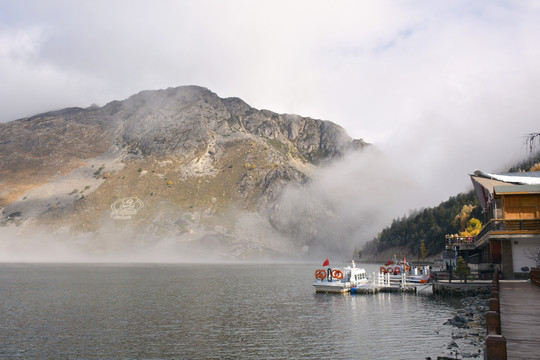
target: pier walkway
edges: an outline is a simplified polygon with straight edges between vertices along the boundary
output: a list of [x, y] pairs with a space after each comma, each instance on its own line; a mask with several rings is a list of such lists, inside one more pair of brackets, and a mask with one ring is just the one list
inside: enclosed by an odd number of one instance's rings
[[500, 290], [499, 297], [500, 304], [501, 332], [506, 340], [507, 359], [540, 359], [540, 287], [528, 281], [519, 282], [511, 281], [513, 282], [500, 281], [499, 286]]

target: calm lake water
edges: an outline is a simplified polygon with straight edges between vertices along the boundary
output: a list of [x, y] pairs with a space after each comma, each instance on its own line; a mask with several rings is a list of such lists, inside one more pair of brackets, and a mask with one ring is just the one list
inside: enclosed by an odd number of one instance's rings
[[[43, 359], [290, 359], [423, 359], [451, 353], [447, 347], [458, 332], [459, 351], [478, 352], [478, 332], [484, 333], [482, 329], [460, 329], [442, 324], [458, 310], [459, 303], [408, 294], [344, 295], [316, 294], [311, 284], [316, 265], [78, 265], [0, 264], [0, 358]], [[374, 265], [366, 265], [370, 272], [379, 268]]]

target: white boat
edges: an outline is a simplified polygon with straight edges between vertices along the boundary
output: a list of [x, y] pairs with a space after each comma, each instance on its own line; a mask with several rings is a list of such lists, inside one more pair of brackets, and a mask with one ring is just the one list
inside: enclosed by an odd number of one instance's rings
[[317, 269], [315, 272], [316, 281], [313, 282], [316, 292], [333, 293], [338, 293], [349, 292], [352, 288], [366, 286], [369, 280], [367, 276], [364, 268], [356, 268], [354, 261], [352, 261], [352, 266], [337, 268]]
[[413, 267], [405, 261], [397, 261], [395, 259], [380, 267], [380, 273], [385, 275], [388, 274], [392, 278], [400, 278], [405, 277], [406, 282], [411, 283], [425, 283], [429, 282], [431, 274], [430, 266], [420, 265]]

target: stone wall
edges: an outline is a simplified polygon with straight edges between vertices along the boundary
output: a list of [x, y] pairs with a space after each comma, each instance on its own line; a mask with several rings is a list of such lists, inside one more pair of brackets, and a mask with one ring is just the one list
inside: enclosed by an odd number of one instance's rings
[[435, 295], [468, 297], [472, 296], [485, 295], [489, 295], [491, 287], [490, 283], [450, 283], [434, 283], [433, 286], [433, 292]]

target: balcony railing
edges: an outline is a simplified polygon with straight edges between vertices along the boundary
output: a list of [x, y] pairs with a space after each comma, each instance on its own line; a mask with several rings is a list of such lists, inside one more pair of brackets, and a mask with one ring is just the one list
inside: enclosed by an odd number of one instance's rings
[[520, 220], [490, 220], [479, 233], [476, 238], [479, 240], [489, 233], [493, 231], [507, 232], [510, 233], [514, 232], [518, 233], [540, 233], [540, 219], [522, 219]]
[[446, 235], [445, 240], [446, 249], [448, 250], [453, 249], [457, 247], [464, 250], [467, 249], [472, 249], [475, 247], [474, 244], [477, 238], [473, 237], [467, 237], [452, 235]]
[[501, 264], [502, 258], [501, 254], [491, 254], [487, 253], [489, 254], [479, 254], [469, 255], [467, 261], [468, 263], [475, 264], [489, 263], [494, 264]]

